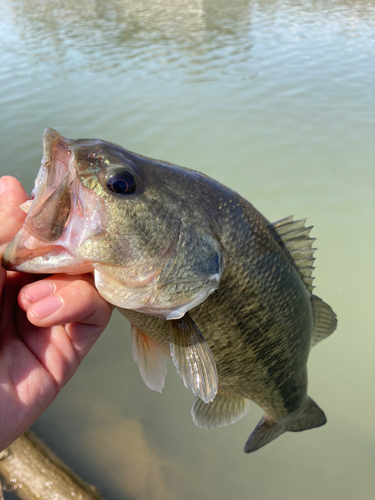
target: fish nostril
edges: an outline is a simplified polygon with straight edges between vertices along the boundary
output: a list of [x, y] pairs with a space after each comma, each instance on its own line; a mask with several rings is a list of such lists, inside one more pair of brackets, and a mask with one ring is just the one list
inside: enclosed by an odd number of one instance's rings
[[96, 160], [100, 162], [104, 160], [104, 156], [102, 155], [96, 154], [98, 153], [93, 152], [88, 154], [88, 158], [92, 160]]

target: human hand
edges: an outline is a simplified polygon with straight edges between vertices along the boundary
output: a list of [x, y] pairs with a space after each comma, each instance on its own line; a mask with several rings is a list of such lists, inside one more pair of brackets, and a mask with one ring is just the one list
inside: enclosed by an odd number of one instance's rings
[[[93, 278], [89, 275], [70, 276], [66, 275], [53, 275], [48, 277], [7, 271], [0, 265], [0, 450], [4, 449], [25, 431], [43, 412], [52, 402], [77, 369], [83, 359], [107, 325], [113, 308], [98, 293], [94, 286]], [[19, 205], [27, 200], [28, 196], [18, 181], [11, 177], [7, 176], [0, 179], [0, 262], [4, 254], [5, 248], [22, 226], [25, 216]]]

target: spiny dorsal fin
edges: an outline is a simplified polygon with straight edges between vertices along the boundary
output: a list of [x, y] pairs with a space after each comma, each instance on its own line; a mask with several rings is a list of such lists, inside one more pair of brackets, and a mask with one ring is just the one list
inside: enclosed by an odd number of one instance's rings
[[250, 404], [249, 400], [241, 397], [240, 396], [217, 393], [217, 394], [213, 401], [205, 404], [199, 397], [196, 397], [191, 410], [192, 417], [194, 422], [198, 427], [207, 429], [224, 426], [238, 421], [245, 416], [248, 412]]
[[311, 293], [314, 288], [312, 284], [313, 280], [312, 273], [314, 269], [313, 265], [314, 259], [313, 254], [316, 249], [311, 247], [316, 238], [310, 238], [309, 234], [313, 226], [304, 227], [307, 219], [293, 221], [293, 215], [292, 215], [270, 225], [276, 232], [280, 240], [288, 251], [293, 260], [294, 263], [301, 278], [310, 292]]
[[337, 319], [336, 315], [330, 306], [318, 297], [312, 294], [312, 300], [314, 323], [314, 328], [312, 340], [312, 348], [318, 343], [326, 338], [333, 333], [337, 326]]

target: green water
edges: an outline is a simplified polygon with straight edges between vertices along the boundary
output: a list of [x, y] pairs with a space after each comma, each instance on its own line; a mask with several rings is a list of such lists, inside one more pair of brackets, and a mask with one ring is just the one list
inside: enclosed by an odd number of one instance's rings
[[253, 404], [249, 415], [236, 425], [209, 431], [196, 428], [189, 416], [193, 395], [184, 388], [171, 362], [162, 396], [145, 388], [130, 354], [129, 324], [117, 314], [68, 386], [33, 428], [79, 474], [99, 488], [107, 499], [168, 500], [212, 499], [261, 500], [373, 500], [375, 496], [374, 462], [375, 456], [374, 283], [375, 205], [375, 1], [311, 1], [133, 0], [0, 0], [0, 120], [1, 172], [16, 175], [30, 191], [41, 159], [40, 136], [47, 125], [70, 137], [100, 137], [141, 153], [202, 171], [241, 193], [272, 222], [293, 213], [299, 218], [309, 217], [318, 249], [315, 276], [316, 293], [332, 306], [340, 318], [337, 333], [313, 350], [309, 362], [309, 392], [327, 414], [327, 426], [303, 433], [288, 433], [249, 457], [241, 449], [263, 412]]

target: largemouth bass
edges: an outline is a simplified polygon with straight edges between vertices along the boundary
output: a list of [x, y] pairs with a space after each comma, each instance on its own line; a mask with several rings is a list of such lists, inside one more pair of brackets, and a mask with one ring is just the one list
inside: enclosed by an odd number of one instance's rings
[[24, 226], [7, 248], [4, 259], [7, 268], [32, 273], [93, 273], [98, 292], [131, 322], [132, 349], [142, 377], [149, 388], [160, 391], [164, 385], [167, 355], [171, 357], [183, 382], [196, 395], [192, 410], [193, 421], [203, 429], [234, 423], [247, 413], [251, 400], [264, 409], [264, 415], [245, 445], [245, 452], [255, 451], [286, 431], [300, 431], [320, 426], [327, 422], [324, 413], [307, 394], [307, 361], [311, 347], [331, 334], [336, 328], [336, 316], [329, 306], [312, 293], [313, 241], [304, 220], [293, 221], [292, 215], [272, 224], [240, 195], [201, 173], [130, 152], [117, 145], [97, 139], [67, 140], [52, 129], [46, 129], [43, 138], [44, 155], [31, 200], [22, 206], [27, 213]]

